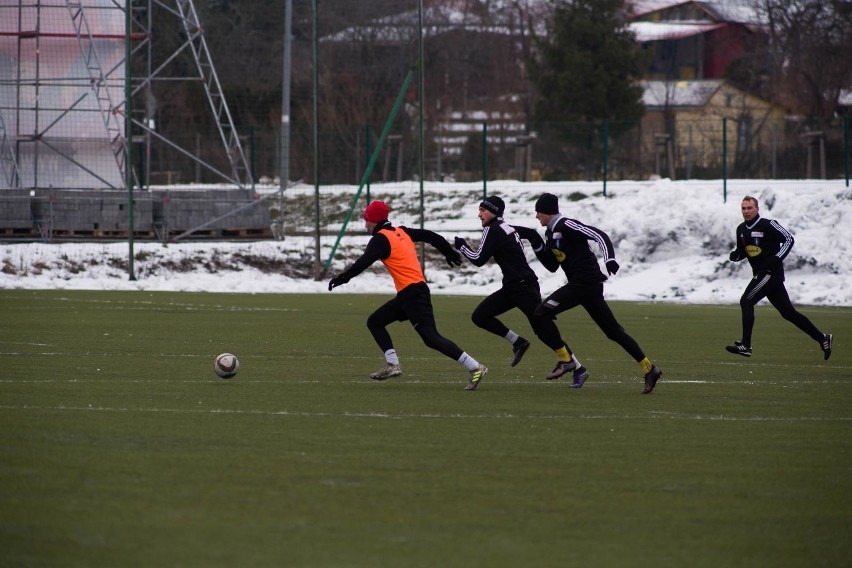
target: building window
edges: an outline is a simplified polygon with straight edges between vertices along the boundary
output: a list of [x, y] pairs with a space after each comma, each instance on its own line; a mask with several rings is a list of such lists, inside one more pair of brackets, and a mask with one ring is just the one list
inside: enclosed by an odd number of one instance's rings
[[753, 134], [753, 118], [749, 115], [744, 115], [739, 118], [737, 127], [738, 133], [738, 148], [741, 153], [750, 148]]

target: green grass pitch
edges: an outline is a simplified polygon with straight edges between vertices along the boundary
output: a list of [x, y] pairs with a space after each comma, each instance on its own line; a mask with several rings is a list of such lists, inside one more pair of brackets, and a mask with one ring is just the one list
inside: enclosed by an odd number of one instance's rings
[[[87, 292], [8, 290], [0, 293], [0, 552], [3, 566], [259, 566], [318, 567], [559, 566], [703, 567], [738, 566], [847, 566], [852, 556], [852, 308], [801, 308], [818, 326], [835, 334], [835, 354], [825, 363], [817, 345], [768, 307], [758, 307], [754, 358], [728, 355], [722, 347], [740, 335], [739, 307], [613, 303], [615, 315], [665, 373], [654, 394], [643, 397], [640, 368], [578, 309], [559, 316], [559, 326], [592, 375], [578, 391], [542, 378], [556, 359], [537, 339], [519, 366], [510, 368], [510, 345], [474, 327], [468, 317], [480, 298], [436, 296], [434, 300], [439, 330], [491, 368], [479, 391], [465, 392], [466, 373], [458, 364], [425, 347], [407, 323], [391, 325], [405, 375], [379, 384], [367, 377], [384, 363], [365, 326], [366, 316], [388, 297], [344, 294], [289, 295]], [[212, 373], [213, 357], [227, 350], [239, 355], [242, 370], [233, 380], [221, 380]], [[528, 323], [515, 310], [504, 318], [512, 328], [531, 338]]]

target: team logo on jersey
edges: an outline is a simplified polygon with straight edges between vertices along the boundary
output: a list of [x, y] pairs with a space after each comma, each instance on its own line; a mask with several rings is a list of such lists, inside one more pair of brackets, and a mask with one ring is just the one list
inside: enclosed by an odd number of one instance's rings
[[564, 252], [556, 248], [552, 248], [554, 249], [551, 249], [555, 258], [557, 259], [559, 263], [561, 263], [565, 260], [566, 256]]
[[762, 253], [762, 249], [758, 246], [754, 245], [749, 245], [745, 247], [746, 254], [750, 257], [754, 257], [759, 255]]

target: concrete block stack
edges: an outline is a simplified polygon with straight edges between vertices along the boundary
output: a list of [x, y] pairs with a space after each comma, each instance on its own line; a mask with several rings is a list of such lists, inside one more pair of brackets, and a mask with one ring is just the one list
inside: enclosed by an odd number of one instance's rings
[[206, 190], [181, 190], [154, 194], [154, 222], [162, 224], [172, 236], [205, 225], [195, 233], [195, 236], [250, 236], [254, 234], [268, 234], [270, 227], [268, 206], [260, 202], [251, 207], [245, 207], [257, 201], [255, 195], [249, 190]]
[[0, 192], [0, 235], [25, 235], [30, 234], [33, 229], [33, 218], [30, 191], [21, 189], [5, 189]]
[[[134, 191], [133, 230], [135, 237], [165, 239], [201, 227], [190, 236], [197, 238], [266, 238], [271, 236], [269, 209], [251, 190], [227, 189]], [[127, 191], [118, 190], [100, 190], [8, 189], [0, 191], [0, 237], [81, 238], [124, 238], [128, 236], [130, 216]]]
[[[98, 237], [121, 237], [127, 234], [129, 227], [129, 209], [127, 193], [122, 191], [72, 190], [34, 190], [32, 200], [32, 213], [35, 224], [43, 229], [48, 228], [53, 236]], [[135, 206], [134, 213], [134, 229], [143, 233], [152, 231], [152, 212], [150, 194], [139, 192], [134, 195]]]

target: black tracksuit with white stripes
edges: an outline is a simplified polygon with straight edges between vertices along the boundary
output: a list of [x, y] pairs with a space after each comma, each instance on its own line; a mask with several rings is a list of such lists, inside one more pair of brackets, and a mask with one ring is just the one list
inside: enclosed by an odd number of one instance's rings
[[596, 257], [590, 246], [590, 241], [598, 245], [605, 261], [615, 260], [614, 247], [609, 236], [598, 228], [558, 215], [550, 223], [546, 229], [544, 246], [536, 250], [537, 257], [549, 271], [554, 272], [561, 267], [569, 282], [547, 297], [537, 310], [537, 314], [552, 317], [579, 305], [583, 307], [608, 338], [619, 345], [639, 363], [646, 358], [643, 350], [618, 322], [603, 296], [603, 283], [608, 279], [601, 271]]
[[766, 219], [758, 215], [750, 222], [743, 222], [736, 229], [736, 249], [730, 253], [730, 260], [737, 262], [747, 258], [754, 276], [747, 286], [740, 300], [742, 312], [743, 344], [751, 348], [752, 334], [755, 320], [754, 307], [761, 299], [767, 298], [782, 316], [818, 342], [823, 342], [823, 335], [809, 319], [800, 313], [793, 307], [784, 283], [784, 274], [783, 261], [792, 249], [794, 242], [793, 236], [775, 220]]
[[464, 243], [458, 251], [476, 266], [483, 266], [493, 257], [503, 273], [502, 288], [488, 296], [477, 306], [472, 315], [472, 320], [475, 325], [500, 337], [505, 337], [510, 329], [496, 317], [516, 307], [521, 310], [528, 319], [536, 335], [551, 349], [557, 350], [565, 346], [558, 329], [551, 317], [535, 316], [535, 312], [541, 301], [538, 278], [527, 262], [522, 243], [516, 228], [508, 224], [500, 217], [494, 217], [483, 229], [478, 248], [473, 249]]

